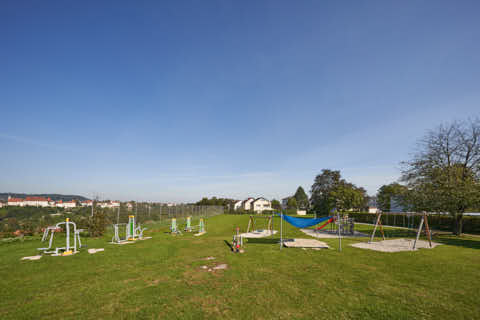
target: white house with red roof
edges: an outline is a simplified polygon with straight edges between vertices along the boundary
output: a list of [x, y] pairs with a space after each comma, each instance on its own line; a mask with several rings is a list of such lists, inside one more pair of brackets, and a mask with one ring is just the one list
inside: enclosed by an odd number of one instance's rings
[[76, 207], [76, 201], [74, 200], [62, 202], [64, 201], [61, 200], [56, 203], [56, 207], [67, 208], [72, 208]]
[[25, 202], [24, 199], [20, 198], [16, 198], [9, 196], [8, 198], [7, 205], [10, 206], [25, 206]]
[[32, 196], [30, 197], [26, 197], [25, 202], [25, 206], [47, 207], [49, 206], [50, 197], [49, 199], [42, 197]]

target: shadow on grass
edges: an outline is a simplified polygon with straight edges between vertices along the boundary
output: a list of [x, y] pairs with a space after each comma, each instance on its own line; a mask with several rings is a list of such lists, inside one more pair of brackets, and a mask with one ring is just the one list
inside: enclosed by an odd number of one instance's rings
[[[248, 240], [247, 240], [249, 244], [278, 244], [280, 241], [280, 239], [272, 238], [248, 238]], [[285, 238], [284, 241], [286, 241]]]
[[437, 238], [431, 239], [436, 242], [448, 245], [464, 247], [465, 248], [476, 249], [480, 249], [480, 241], [473, 240], [469, 239], [456, 238], [450, 237], [439, 237], [441, 238]]
[[231, 244], [226, 240], [224, 240], [225, 243], [230, 249], [231, 250], [233, 251], [233, 247], [232, 244]]

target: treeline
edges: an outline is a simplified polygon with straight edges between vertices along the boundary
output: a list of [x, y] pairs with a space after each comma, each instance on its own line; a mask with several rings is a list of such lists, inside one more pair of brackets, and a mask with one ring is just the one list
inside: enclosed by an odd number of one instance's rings
[[234, 199], [224, 198], [220, 198], [214, 197], [210, 198], [204, 197], [199, 201], [195, 203], [196, 205], [203, 206], [209, 206], [211, 205], [222, 206], [226, 208], [229, 208], [235, 201]]
[[89, 199], [83, 196], [77, 195], [73, 195], [51, 194], [36, 194], [14, 193], [0, 193], [0, 200], [7, 201], [9, 196], [16, 198], [37, 197], [51, 198], [51, 200], [56, 201], [68, 201], [75, 200], [82, 201], [89, 200]]

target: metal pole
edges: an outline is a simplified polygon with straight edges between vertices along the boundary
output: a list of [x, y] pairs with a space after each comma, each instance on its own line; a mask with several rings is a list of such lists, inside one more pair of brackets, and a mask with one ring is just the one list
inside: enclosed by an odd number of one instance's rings
[[419, 228], [417, 234], [415, 241], [414, 240], [413, 250], [415, 250], [417, 241], [419, 240], [420, 235], [423, 225], [424, 221], [424, 217], [422, 215]]
[[340, 215], [338, 211], [337, 216], [338, 222], [337, 226], [338, 224], [338, 229], [339, 245], [339, 249], [340, 253], [342, 251], [341, 242], [341, 238], [340, 223]]
[[280, 246], [280, 250], [282, 249], [283, 243], [283, 211], [281, 214], [281, 235]]

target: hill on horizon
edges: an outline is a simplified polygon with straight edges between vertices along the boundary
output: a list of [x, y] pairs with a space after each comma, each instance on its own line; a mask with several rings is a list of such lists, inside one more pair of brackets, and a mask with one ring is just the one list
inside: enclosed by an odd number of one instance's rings
[[82, 201], [89, 200], [89, 199], [83, 196], [77, 195], [73, 195], [51, 194], [35, 194], [15, 193], [0, 193], [0, 200], [2, 200], [7, 201], [8, 197], [9, 196], [17, 198], [23, 198], [36, 196], [39, 197], [51, 198], [54, 201], [60, 201], [58, 200], [66, 201], [77, 200]]

